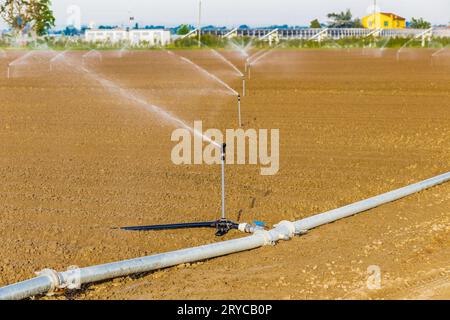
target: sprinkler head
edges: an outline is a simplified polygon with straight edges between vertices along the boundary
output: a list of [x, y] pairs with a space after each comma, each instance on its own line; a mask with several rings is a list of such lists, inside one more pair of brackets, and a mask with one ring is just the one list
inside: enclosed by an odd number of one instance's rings
[[223, 143], [222, 146], [222, 160], [225, 161], [226, 151], [226, 143]]
[[238, 97], [238, 101], [241, 101], [241, 95], [239, 94], [236, 96]]

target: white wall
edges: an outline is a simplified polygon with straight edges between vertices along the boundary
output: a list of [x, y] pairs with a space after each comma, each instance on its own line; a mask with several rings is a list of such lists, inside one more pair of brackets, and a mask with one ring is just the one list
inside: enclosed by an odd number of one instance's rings
[[88, 41], [92, 42], [99, 41], [104, 41], [117, 42], [121, 40], [127, 40], [128, 36], [127, 37], [127, 32], [122, 30], [87, 30], [85, 34], [85, 40]]
[[150, 43], [150, 45], [167, 45], [170, 41], [170, 32], [163, 30], [130, 30], [129, 35], [129, 41], [133, 44], [138, 44], [143, 41]]
[[107, 41], [114, 43], [121, 41], [128, 41], [133, 44], [136, 45], [142, 42], [147, 42], [151, 45], [165, 45], [171, 42], [171, 38], [170, 31], [159, 29], [151, 29], [147, 30], [141, 29], [136, 30], [132, 30], [128, 31], [122, 30], [87, 30], [85, 34], [85, 40], [89, 42], [94, 42], [98, 41], [102, 42]]

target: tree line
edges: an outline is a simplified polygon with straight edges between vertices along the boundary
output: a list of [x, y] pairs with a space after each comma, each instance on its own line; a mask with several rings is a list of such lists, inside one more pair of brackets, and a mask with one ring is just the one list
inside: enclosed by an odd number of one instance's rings
[[[337, 13], [330, 13], [326, 16], [329, 20], [326, 25], [327, 27], [332, 28], [363, 28], [362, 21], [358, 18], [353, 18], [353, 16], [350, 9], [346, 9], [348, 10]], [[422, 18], [412, 18], [409, 27], [415, 29], [427, 29], [431, 28], [431, 22], [426, 21]], [[316, 19], [310, 22], [310, 28], [320, 28], [324, 25], [320, 23], [318, 19]]]
[[[55, 27], [55, 18], [51, 6], [51, 0], [0, 0], [0, 17], [8, 24], [15, 35], [27, 33], [39, 36], [46, 34], [50, 28]], [[352, 11], [348, 10], [336, 13], [330, 13], [326, 16], [329, 20], [325, 25], [331, 28], [363, 28], [360, 18], [353, 18]], [[418, 19], [412, 18], [410, 25], [411, 28], [426, 29], [431, 27], [431, 23], [421, 18]], [[190, 30], [189, 25], [181, 25], [177, 32], [179, 34], [187, 34]], [[310, 23], [310, 28], [322, 28], [325, 24], [321, 24], [317, 18]]]

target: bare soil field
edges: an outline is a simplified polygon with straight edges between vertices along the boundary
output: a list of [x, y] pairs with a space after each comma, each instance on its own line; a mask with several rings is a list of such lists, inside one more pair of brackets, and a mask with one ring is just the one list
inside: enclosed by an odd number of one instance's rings
[[[61, 271], [72, 265], [81, 267], [159, 253], [244, 236], [233, 231], [223, 238], [215, 238], [212, 230], [193, 230], [135, 233], [111, 229], [118, 226], [212, 220], [220, 215], [220, 167], [207, 165], [177, 166], [171, 162], [171, 133], [176, 127], [158, 115], [142, 108], [117, 90], [106, 88], [98, 79], [106, 79], [179, 117], [191, 126], [194, 120], [202, 120], [204, 128], [231, 129], [237, 127], [236, 100], [224, 88], [189, 65], [163, 51], [129, 51], [121, 58], [114, 52], [102, 51], [102, 59], [91, 57], [82, 64], [82, 52], [70, 52], [50, 67], [51, 52], [29, 57], [15, 65], [10, 79], [6, 78], [7, 65], [25, 52], [9, 51], [0, 61], [0, 244], [0, 286], [31, 278], [35, 272], [49, 267]], [[329, 210], [449, 171], [450, 147], [450, 71], [448, 58], [431, 59], [434, 50], [420, 49], [404, 51], [398, 61], [394, 50], [374, 51], [349, 50], [277, 50], [253, 67], [247, 95], [241, 100], [244, 128], [280, 129], [280, 170], [275, 176], [261, 176], [258, 165], [227, 165], [227, 204], [229, 218], [236, 219], [241, 209], [241, 221], [263, 220], [271, 225], [283, 220], [296, 220]], [[86, 286], [82, 290], [43, 299], [450, 299], [450, 184], [444, 184], [407, 198], [313, 230], [302, 236], [274, 246]], [[187, 57], [240, 91], [241, 82], [232, 69], [207, 50], [179, 50], [176, 54]], [[381, 288], [374, 290], [367, 287], [369, 266], [378, 266], [381, 272]], [[222, 51], [224, 55], [243, 70], [244, 59], [232, 51]]]

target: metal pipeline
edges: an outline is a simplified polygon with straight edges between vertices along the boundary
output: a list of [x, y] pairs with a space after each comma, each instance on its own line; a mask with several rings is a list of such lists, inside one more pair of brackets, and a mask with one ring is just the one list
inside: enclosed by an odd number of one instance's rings
[[450, 181], [450, 172], [446, 173], [399, 189], [398, 189], [364, 200], [336, 209], [316, 215], [294, 222], [296, 228], [296, 232], [300, 233], [307, 230], [356, 214], [405, 197], [445, 182]]
[[[241, 238], [197, 247], [179, 250], [166, 253], [149, 256], [78, 269], [77, 281], [78, 285], [95, 282], [137, 273], [147, 272], [180, 264], [194, 262], [242, 251], [246, 251], [260, 247], [271, 242], [270, 236], [265, 230], [261, 233], [257, 232], [250, 236]], [[69, 286], [73, 281], [73, 271], [67, 271], [59, 273], [53, 270], [48, 270], [35, 278], [4, 287], [0, 289], [0, 300], [15, 300], [24, 299], [31, 296], [47, 293], [60, 288], [66, 288], [73, 289]]]
[[[361, 201], [333, 210], [294, 222], [283, 221], [276, 225], [273, 230], [266, 231], [248, 224], [239, 224], [239, 230], [254, 233], [250, 236], [207, 245], [139, 258], [78, 269], [76, 271], [76, 279], [77, 285], [95, 282], [137, 273], [147, 272], [184, 263], [189, 263], [253, 249], [266, 245], [275, 244], [281, 240], [290, 240], [296, 235], [301, 234], [308, 230], [370, 209], [386, 203], [391, 202], [450, 180], [450, 172], [439, 176]], [[50, 292], [62, 288], [74, 289], [74, 270], [59, 272], [50, 269], [46, 269], [35, 278], [0, 288], [0, 300], [16, 300]]]

